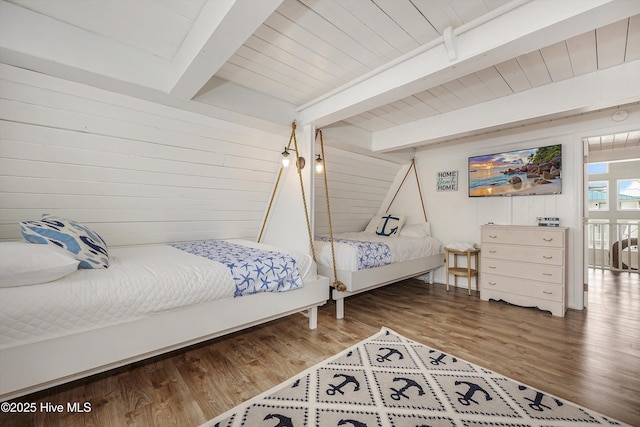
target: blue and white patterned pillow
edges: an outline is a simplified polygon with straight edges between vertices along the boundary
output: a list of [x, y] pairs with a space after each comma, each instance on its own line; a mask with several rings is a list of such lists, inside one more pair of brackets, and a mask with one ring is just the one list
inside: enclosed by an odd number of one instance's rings
[[24, 221], [20, 223], [22, 234], [27, 241], [38, 244], [53, 244], [68, 250], [80, 262], [77, 268], [92, 269], [98, 269], [109, 268], [109, 258], [107, 245], [97, 233], [86, 226], [75, 221], [50, 215], [45, 213], [40, 221]]
[[406, 215], [402, 214], [384, 214], [380, 219], [377, 227], [375, 232], [377, 236], [394, 237], [398, 237], [406, 219]]

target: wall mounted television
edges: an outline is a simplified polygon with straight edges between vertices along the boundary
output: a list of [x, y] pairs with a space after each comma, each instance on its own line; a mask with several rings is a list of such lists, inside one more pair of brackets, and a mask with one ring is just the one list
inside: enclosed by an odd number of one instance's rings
[[560, 194], [562, 187], [561, 177], [562, 167], [562, 148], [561, 144], [469, 157], [468, 162], [469, 197], [502, 196], [540, 195]]

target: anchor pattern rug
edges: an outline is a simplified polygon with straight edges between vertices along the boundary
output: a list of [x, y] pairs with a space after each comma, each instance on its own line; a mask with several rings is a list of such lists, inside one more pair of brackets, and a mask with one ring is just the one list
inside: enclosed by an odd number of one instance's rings
[[408, 339], [384, 327], [379, 333], [206, 423], [201, 427], [253, 427], [258, 426], [281, 427], [314, 426], [320, 427], [339, 426], [359, 427], [488, 426], [625, 426], [621, 422], [535, 389], [463, 360]]

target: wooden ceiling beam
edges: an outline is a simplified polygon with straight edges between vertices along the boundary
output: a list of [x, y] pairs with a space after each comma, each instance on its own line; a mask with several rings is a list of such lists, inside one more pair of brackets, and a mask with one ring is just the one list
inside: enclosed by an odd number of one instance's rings
[[516, 0], [479, 19], [454, 29], [456, 59], [450, 59], [444, 37], [421, 47], [297, 109], [299, 124], [312, 122], [320, 127], [343, 120], [427, 89], [487, 68], [494, 65], [583, 33], [640, 13], [640, 1], [586, 0], [556, 2], [522, 1]]
[[172, 62], [170, 86], [167, 91], [173, 96], [183, 99], [192, 99], [196, 94], [209, 80], [275, 10], [284, 0], [217, 0], [207, 2]]
[[410, 148], [464, 137], [480, 133], [493, 131], [504, 127], [530, 124], [574, 114], [584, 113], [631, 103], [640, 102], [640, 79], [634, 77], [640, 75], [640, 59], [628, 63], [542, 86], [457, 110], [372, 133], [372, 152], [384, 152]]

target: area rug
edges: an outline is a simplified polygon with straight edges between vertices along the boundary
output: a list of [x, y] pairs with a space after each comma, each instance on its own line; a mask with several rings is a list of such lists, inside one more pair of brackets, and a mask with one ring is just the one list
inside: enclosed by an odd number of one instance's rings
[[384, 327], [379, 333], [330, 358], [206, 423], [201, 427], [254, 427], [258, 426], [281, 427], [313, 426], [394, 427], [453, 426], [621, 426], [625, 424], [523, 384], [471, 363], [408, 339]]

